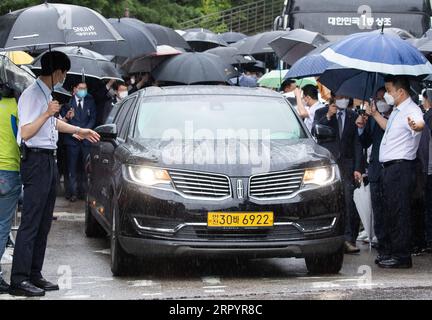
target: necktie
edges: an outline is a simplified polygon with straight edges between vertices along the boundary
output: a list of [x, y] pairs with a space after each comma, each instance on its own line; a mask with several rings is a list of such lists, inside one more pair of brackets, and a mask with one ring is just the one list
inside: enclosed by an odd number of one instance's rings
[[339, 111], [337, 115], [338, 121], [339, 134], [340, 138], [342, 138], [343, 128], [342, 116], [343, 112], [341, 111]]
[[78, 107], [81, 111], [82, 107], [82, 99], [79, 99], [78, 102]]

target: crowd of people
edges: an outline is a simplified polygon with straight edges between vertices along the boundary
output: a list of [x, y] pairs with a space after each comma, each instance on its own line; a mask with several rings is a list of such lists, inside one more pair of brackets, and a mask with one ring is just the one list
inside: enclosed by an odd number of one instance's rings
[[[353, 198], [354, 189], [362, 183], [370, 185], [375, 241], [370, 233], [370, 241], [374, 241], [378, 254], [375, 262], [382, 268], [410, 268], [412, 264], [411, 255], [423, 251], [432, 252], [432, 199], [426, 196], [432, 192], [432, 89], [425, 89], [421, 105], [415, 104], [408, 78], [401, 76], [386, 76], [384, 87], [377, 90], [374, 99], [367, 102], [328, 92], [324, 87], [308, 84], [299, 88], [294, 80], [287, 80], [282, 84], [281, 93], [287, 95], [310, 132], [315, 135], [318, 126], [330, 127], [334, 133], [333, 141], [318, 142], [332, 153], [339, 167], [343, 183], [345, 208], [345, 253], [352, 254], [360, 252], [356, 244], [361, 226], [361, 222]], [[114, 105], [144, 87], [156, 85], [149, 74], [128, 77], [123, 81], [107, 80], [91, 87], [82, 79], [71, 86], [71, 99], [62, 105], [52, 99], [51, 93], [57, 87], [63, 86], [71, 62], [64, 53], [53, 51], [41, 58], [42, 74], [21, 96], [17, 104], [16, 94], [4, 83], [0, 84], [0, 209], [2, 213], [0, 221], [0, 258], [3, 254], [8, 240], [12, 220], [19, 198], [23, 194], [22, 220], [16, 240], [10, 287], [0, 275], [0, 291], [17, 295], [38, 296], [49, 290], [58, 290], [58, 286], [45, 280], [41, 273], [49, 231], [52, 221], [59, 175], [64, 177], [65, 197], [72, 202], [86, 197], [87, 183], [85, 168], [92, 144], [100, 139], [93, 129], [106, 121]], [[261, 70], [247, 70], [234, 81], [238, 86], [257, 87]]]
[[346, 212], [345, 221], [345, 253], [354, 254], [360, 251], [356, 244], [361, 226], [360, 218], [353, 200], [353, 191], [363, 183], [369, 184], [371, 201], [373, 210], [373, 229], [376, 239], [369, 233], [369, 239], [377, 249], [378, 253], [375, 263], [384, 268], [410, 268], [412, 264], [411, 254], [432, 253], [432, 202], [430, 198], [432, 175], [432, 143], [431, 139], [432, 117], [432, 89], [425, 89], [422, 95], [422, 105], [417, 105], [418, 98], [411, 88], [409, 78], [402, 76], [386, 76], [385, 86], [377, 90], [374, 98], [370, 101], [362, 101], [349, 97], [332, 94], [324, 104], [320, 102], [318, 86], [308, 85], [299, 90], [293, 81], [287, 81], [282, 85], [285, 93], [294, 92], [296, 108], [300, 117], [304, 120], [306, 127], [314, 134], [317, 125], [324, 125], [332, 128], [335, 134], [335, 140], [331, 142], [318, 142], [332, 152], [339, 166], [344, 186]]
[[[72, 97], [69, 102], [63, 105], [60, 112], [61, 119], [69, 124], [83, 128], [93, 129], [102, 124], [106, 121], [114, 105], [120, 102], [129, 95], [147, 86], [154, 85], [149, 80], [148, 74], [145, 75], [128, 77], [124, 82], [116, 80], [107, 80], [97, 86], [89, 88], [87, 82], [81, 81], [73, 84], [71, 90]], [[87, 192], [87, 179], [85, 173], [85, 166], [90, 150], [90, 145], [88, 141], [82, 141], [75, 135], [60, 134], [58, 145], [57, 160], [59, 172], [59, 183], [62, 176], [65, 188], [64, 192], [65, 198], [72, 202], [78, 201], [77, 199], [84, 200]]]

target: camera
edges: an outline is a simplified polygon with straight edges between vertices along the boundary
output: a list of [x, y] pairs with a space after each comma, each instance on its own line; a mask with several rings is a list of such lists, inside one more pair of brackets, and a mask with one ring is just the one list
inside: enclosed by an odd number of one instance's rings
[[366, 114], [366, 110], [362, 108], [364, 107], [362, 106], [357, 106], [356, 109], [357, 114], [361, 116], [365, 115]]

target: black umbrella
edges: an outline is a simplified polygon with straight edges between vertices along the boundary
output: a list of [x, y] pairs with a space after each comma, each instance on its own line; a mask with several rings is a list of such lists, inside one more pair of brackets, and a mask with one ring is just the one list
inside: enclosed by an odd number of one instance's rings
[[227, 83], [229, 79], [234, 77], [238, 74], [233, 67], [225, 62], [219, 57], [215, 55], [207, 53], [194, 53], [184, 53], [171, 58], [160, 65], [153, 71], [153, 76], [156, 80], [161, 81], [180, 84], [186, 84], [219, 83]]
[[40, 49], [46, 49], [52, 46], [70, 45], [101, 42], [106, 42], [123, 40], [116, 30], [112, 27], [102, 15], [88, 8], [74, 5], [44, 3], [39, 5], [23, 9], [9, 13], [0, 17], [0, 49], [7, 51], [22, 49], [29, 51]]
[[234, 47], [219, 47], [211, 49], [210, 49], [204, 52], [209, 53], [210, 53], [218, 56], [222, 58], [225, 62], [229, 64], [238, 66], [243, 65], [253, 65], [257, 62], [256, 61], [252, 56], [246, 55], [242, 55], [240, 54], [238, 49]]
[[25, 67], [21, 66], [21, 67], [12, 62], [7, 56], [0, 53], [0, 84], [7, 84], [9, 88], [13, 89], [16, 93], [21, 94], [26, 88], [32, 84], [35, 80], [34, 74], [29, 71], [25, 70]]
[[328, 42], [326, 38], [319, 33], [310, 31], [303, 29], [296, 29], [290, 31], [285, 35], [275, 39], [269, 43], [270, 47], [273, 48], [277, 56], [283, 61], [290, 65], [292, 65], [297, 61], [316, 48]]
[[167, 45], [176, 48], [180, 48], [190, 50], [191, 48], [184, 38], [174, 30], [170, 28], [161, 25], [155, 24], [146, 23], [145, 26], [152, 34], [156, 40], [158, 46]]
[[[68, 72], [68, 74], [81, 76], [81, 75], [102, 80], [103, 79], [113, 79], [122, 80], [121, 76], [115, 67], [115, 65], [106, 58], [100, 54], [84, 48], [76, 47], [58, 47], [53, 49], [53, 51], [59, 51], [65, 53], [71, 61], [71, 68]], [[41, 66], [40, 62], [43, 54], [35, 58], [31, 68], [36, 75], [41, 71]]]
[[407, 41], [416, 47], [420, 51], [425, 54], [428, 54], [432, 52], [432, 32], [427, 32], [423, 37], [416, 39], [418, 38], [410, 38], [405, 41]]
[[157, 41], [150, 31], [146, 28], [144, 23], [136, 19], [128, 18], [110, 18], [108, 20], [112, 27], [126, 40], [118, 43], [96, 43], [86, 47], [89, 49], [104, 55], [112, 55], [117, 58], [116, 62], [121, 63], [128, 58], [132, 58], [144, 55], [149, 53], [156, 52]]
[[221, 34], [222, 39], [229, 44], [235, 43], [248, 37], [247, 36], [247, 35], [237, 32], [226, 32]]
[[194, 50], [198, 52], [202, 52], [219, 46], [228, 46], [228, 44], [223, 40], [221, 36], [210, 31], [205, 29], [188, 29], [183, 37]]
[[270, 47], [269, 43], [277, 38], [288, 35], [288, 31], [271, 31], [262, 33], [252, 36], [240, 41], [239, 45], [233, 45], [238, 48], [241, 54], [253, 55], [257, 55], [270, 53], [274, 53], [274, 48]]
[[150, 72], [165, 60], [171, 57], [171, 56], [181, 54], [182, 52], [170, 46], [163, 45], [157, 47], [157, 52], [137, 58], [132, 59], [128, 59], [122, 66], [122, 70], [129, 74]]

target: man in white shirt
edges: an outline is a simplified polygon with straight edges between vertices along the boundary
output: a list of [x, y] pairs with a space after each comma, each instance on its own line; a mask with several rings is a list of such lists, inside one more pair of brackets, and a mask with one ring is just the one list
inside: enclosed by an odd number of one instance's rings
[[54, 152], [57, 147], [58, 132], [73, 134], [96, 143], [99, 139], [99, 134], [89, 129], [82, 129], [59, 120], [55, 117], [60, 111], [59, 101], [53, 101], [51, 94], [55, 87], [62, 85], [70, 68], [70, 60], [63, 52], [54, 51], [45, 54], [41, 59], [41, 76], [28, 88], [22, 94], [18, 103], [18, 115], [19, 121], [17, 142], [22, 145], [21, 156], [21, 176], [24, 188], [23, 210], [21, 216], [21, 223], [18, 231], [15, 245], [9, 292], [11, 295], [26, 296], [43, 296], [45, 291], [58, 290], [59, 286], [44, 279], [41, 273], [44, 260], [48, 236], [52, 221], [56, 195], [57, 169]]
[[[318, 90], [316, 86], [311, 85], [305, 85], [301, 91], [298, 87], [294, 91], [296, 97], [297, 105], [297, 109], [300, 117], [304, 120], [305, 124], [311, 133], [312, 129], [316, 111], [324, 107], [324, 105], [319, 102], [318, 97]], [[302, 90], [303, 92], [303, 98], [302, 95]]]
[[422, 111], [412, 100], [410, 96], [410, 86], [408, 78], [403, 76], [386, 76], [385, 81], [386, 93], [384, 97], [387, 103], [395, 106], [388, 120], [379, 113], [375, 106], [367, 107], [367, 113], [372, 116], [385, 131], [380, 146], [379, 159], [383, 168], [382, 175], [383, 181], [384, 217], [383, 221], [384, 237], [381, 241], [380, 245], [382, 252], [378, 258], [380, 267], [387, 268], [412, 268], [411, 251], [411, 212], [410, 204], [412, 191], [415, 187], [416, 175], [415, 159], [421, 136], [421, 132], [425, 125]]

